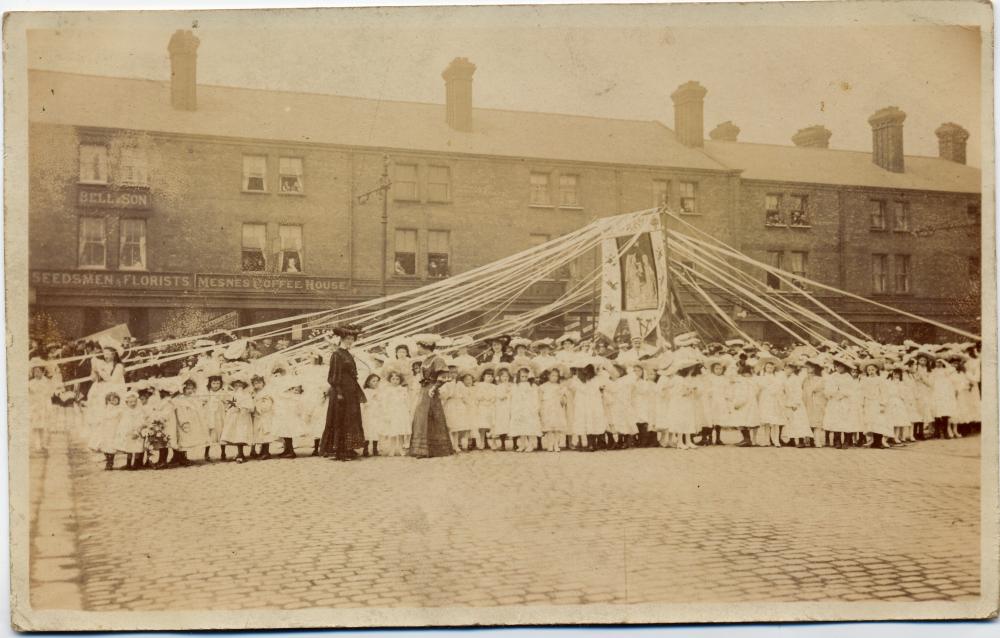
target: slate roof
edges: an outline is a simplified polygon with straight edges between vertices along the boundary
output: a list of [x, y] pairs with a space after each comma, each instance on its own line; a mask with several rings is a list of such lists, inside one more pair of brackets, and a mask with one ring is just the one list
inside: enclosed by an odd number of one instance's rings
[[474, 132], [458, 132], [447, 126], [444, 105], [268, 90], [199, 85], [196, 112], [172, 109], [169, 82], [31, 70], [29, 74], [30, 121], [34, 122], [259, 139], [440, 152], [717, 170], [726, 169], [700, 150], [681, 145], [672, 130], [657, 121], [637, 121], [570, 115], [477, 108], [473, 111]]
[[705, 152], [726, 166], [742, 170], [743, 179], [903, 189], [950, 192], [981, 193], [981, 171], [976, 168], [935, 157], [905, 156], [903, 174], [885, 170], [873, 163], [871, 152], [762, 144], [739, 142], [705, 141]]

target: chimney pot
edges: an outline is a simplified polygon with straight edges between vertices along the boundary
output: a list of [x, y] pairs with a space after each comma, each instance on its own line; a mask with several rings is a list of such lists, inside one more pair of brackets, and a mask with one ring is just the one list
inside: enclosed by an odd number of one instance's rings
[[465, 132], [471, 132], [473, 128], [472, 117], [472, 81], [476, 66], [465, 57], [454, 58], [441, 75], [445, 81], [446, 95], [446, 121], [452, 129]]
[[675, 122], [675, 133], [682, 144], [692, 147], [702, 147], [704, 143], [704, 129], [703, 114], [704, 100], [707, 90], [696, 81], [688, 81], [677, 88], [671, 95], [674, 104]]
[[879, 110], [870, 117], [868, 121], [872, 128], [873, 140], [873, 162], [882, 168], [894, 172], [904, 172], [903, 125], [906, 114], [894, 105]]
[[964, 128], [957, 124], [949, 122], [941, 125], [935, 132], [939, 141], [939, 158], [963, 164], [966, 164], [966, 143], [970, 134]]
[[719, 124], [709, 133], [709, 137], [713, 140], [718, 141], [736, 142], [741, 129], [730, 121], [726, 121]]
[[197, 80], [197, 51], [200, 41], [190, 30], [176, 30], [168, 43], [168, 50], [171, 62], [171, 101], [174, 108], [181, 110], [196, 110], [197, 104], [196, 94]]
[[794, 145], [800, 147], [823, 148], [829, 148], [829, 141], [833, 133], [821, 125], [814, 125], [805, 128], [799, 129], [791, 138]]

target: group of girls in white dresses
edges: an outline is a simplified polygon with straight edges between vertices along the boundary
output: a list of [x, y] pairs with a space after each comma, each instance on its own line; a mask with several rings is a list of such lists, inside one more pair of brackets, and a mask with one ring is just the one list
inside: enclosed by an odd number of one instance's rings
[[[881, 449], [934, 435], [943, 438], [961, 437], [960, 426], [978, 426], [980, 419], [979, 360], [954, 347], [944, 352], [919, 347], [877, 359], [857, 350], [789, 356], [783, 360], [756, 350], [710, 357], [689, 346], [642, 356], [626, 348], [613, 359], [597, 356], [570, 336], [553, 341], [513, 339], [511, 353], [487, 351], [477, 362], [462, 346], [451, 352], [448, 371], [435, 380], [454, 451], [490, 450], [523, 452], [573, 450], [590, 451], [659, 446], [689, 450], [700, 446], [723, 445], [723, 432], [732, 432], [739, 446], [854, 447], [865, 445]], [[243, 360], [227, 361], [217, 353], [204, 355], [176, 377], [153, 379], [126, 385], [117, 353], [109, 348], [95, 361], [85, 420], [90, 448], [104, 455], [106, 469], [114, 469], [117, 456], [124, 458], [123, 470], [191, 465], [190, 453], [210, 461], [215, 447], [221, 461], [296, 457], [296, 447], [311, 445], [317, 456], [328, 406], [327, 368], [318, 352], [292, 362], [273, 358], [265, 368]], [[420, 395], [421, 361], [411, 358], [410, 344], [398, 339], [379, 357], [355, 352], [366, 400], [361, 406], [366, 456], [404, 456], [408, 448], [414, 410]], [[58, 389], [42, 360], [32, 360], [30, 387], [33, 446], [44, 448], [44, 428], [36, 426], [53, 420], [51, 396]]]

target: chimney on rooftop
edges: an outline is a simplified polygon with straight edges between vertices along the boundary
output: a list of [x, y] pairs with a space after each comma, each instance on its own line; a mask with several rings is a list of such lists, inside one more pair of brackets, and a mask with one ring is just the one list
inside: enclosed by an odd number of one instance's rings
[[171, 102], [175, 109], [194, 111], [197, 105], [196, 90], [197, 49], [200, 41], [190, 30], [176, 30], [168, 43], [171, 65]]
[[718, 141], [736, 142], [741, 129], [730, 121], [726, 121], [719, 124], [709, 133], [709, 137], [713, 140]]
[[476, 66], [466, 58], [454, 58], [442, 74], [446, 87], [446, 119], [449, 126], [456, 131], [472, 132], [472, 81]]
[[682, 144], [692, 147], [702, 147], [704, 143], [704, 131], [703, 114], [704, 100], [707, 90], [695, 81], [688, 81], [677, 88], [671, 95], [674, 104], [675, 120], [675, 133]]
[[969, 134], [964, 128], [957, 124], [949, 122], [941, 125], [935, 132], [939, 141], [939, 158], [963, 164], [966, 164], [966, 144]]
[[791, 138], [794, 145], [800, 147], [825, 148], [829, 148], [829, 141], [832, 135], [831, 131], [821, 125], [815, 125], [798, 130]]
[[870, 117], [868, 121], [872, 128], [873, 142], [873, 162], [885, 170], [899, 173], [904, 172], [903, 123], [907, 115], [897, 107], [891, 106], [879, 110]]

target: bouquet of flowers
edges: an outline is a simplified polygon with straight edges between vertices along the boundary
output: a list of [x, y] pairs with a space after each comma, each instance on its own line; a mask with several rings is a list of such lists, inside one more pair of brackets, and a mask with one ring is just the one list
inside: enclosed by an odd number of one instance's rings
[[170, 437], [167, 433], [165, 427], [165, 421], [159, 419], [144, 425], [138, 429], [137, 436], [145, 439], [146, 443], [147, 450], [158, 450], [169, 446], [170, 442]]

